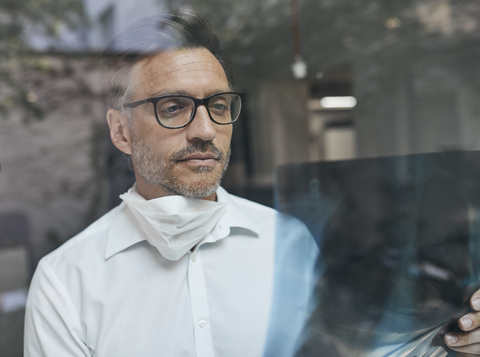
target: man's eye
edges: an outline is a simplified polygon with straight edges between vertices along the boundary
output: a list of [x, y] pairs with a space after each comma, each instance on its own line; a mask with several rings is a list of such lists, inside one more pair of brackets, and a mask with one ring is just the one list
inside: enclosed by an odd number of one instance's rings
[[171, 105], [167, 106], [163, 106], [160, 108], [159, 109], [159, 114], [162, 116], [166, 117], [170, 117], [178, 115], [180, 115], [185, 112], [186, 109], [185, 106], [179, 105]]
[[219, 112], [224, 112], [228, 110], [228, 108], [225, 104], [221, 103], [216, 103], [212, 105], [211, 104], [210, 109], [215, 111], [216, 112], [221, 113]]
[[182, 109], [181, 107], [177, 105], [178, 106], [171, 106], [164, 109], [163, 111], [169, 113], [174, 113]]

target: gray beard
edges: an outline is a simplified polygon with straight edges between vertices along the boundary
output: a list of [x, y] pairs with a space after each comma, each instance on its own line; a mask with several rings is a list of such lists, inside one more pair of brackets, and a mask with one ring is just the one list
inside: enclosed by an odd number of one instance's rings
[[[194, 143], [188, 147], [175, 153], [170, 159], [158, 158], [151, 150], [144, 145], [143, 141], [137, 139], [134, 132], [132, 132], [132, 160], [137, 173], [141, 177], [148, 183], [152, 185], [159, 185], [176, 195], [199, 199], [211, 196], [217, 191], [223, 178], [229, 163], [231, 152], [230, 147], [226, 155], [212, 143], [200, 141]], [[216, 154], [219, 158], [219, 163], [223, 164], [222, 173], [206, 181], [212, 169], [208, 167], [200, 167], [195, 170], [197, 180], [190, 182], [185, 181], [175, 175], [174, 172], [176, 161], [189, 154], [197, 152], [205, 152], [210, 151]]]

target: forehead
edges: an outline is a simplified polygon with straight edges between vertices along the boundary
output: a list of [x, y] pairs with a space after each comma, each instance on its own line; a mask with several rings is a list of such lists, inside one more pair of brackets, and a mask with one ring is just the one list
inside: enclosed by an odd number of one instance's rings
[[136, 65], [133, 72], [134, 93], [135, 99], [141, 99], [146, 96], [151, 96], [176, 93], [183, 93], [195, 96], [206, 96], [219, 91], [224, 91], [229, 90], [228, 81], [223, 68], [216, 58], [206, 49], [200, 48], [198, 49], [185, 49], [168, 51], [150, 56], [139, 61]]

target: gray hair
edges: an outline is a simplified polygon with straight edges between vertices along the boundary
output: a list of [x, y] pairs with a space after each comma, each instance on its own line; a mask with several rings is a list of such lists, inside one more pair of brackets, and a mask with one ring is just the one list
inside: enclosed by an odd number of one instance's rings
[[233, 80], [230, 69], [221, 56], [221, 42], [206, 19], [202, 16], [189, 11], [179, 10], [160, 15], [143, 18], [125, 29], [113, 39], [101, 57], [101, 61], [107, 68], [107, 103], [109, 107], [122, 111], [125, 103], [131, 95], [134, 89], [132, 79], [132, 72], [136, 63], [143, 58], [168, 50], [191, 48], [204, 48], [210, 51], [217, 59], [224, 69], [229, 85], [233, 88]]

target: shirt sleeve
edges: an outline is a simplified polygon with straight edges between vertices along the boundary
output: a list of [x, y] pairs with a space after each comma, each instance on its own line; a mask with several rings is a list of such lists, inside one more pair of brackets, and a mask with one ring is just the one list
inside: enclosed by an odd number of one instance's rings
[[47, 262], [42, 260], [39, 264], [32, 280], [29, 291], [26, 309], [25, 324], [24, 357], [52, 357], [59, 356], [80, 357], [91, 356], [90, 350], [84, 342], [84, 335], [80, 320], [72, 301], [65, 288]]

